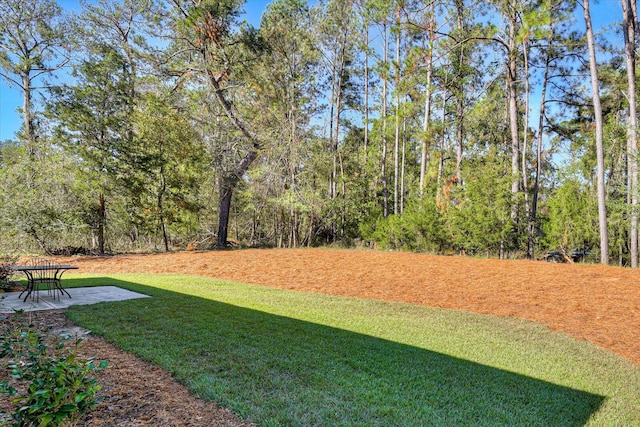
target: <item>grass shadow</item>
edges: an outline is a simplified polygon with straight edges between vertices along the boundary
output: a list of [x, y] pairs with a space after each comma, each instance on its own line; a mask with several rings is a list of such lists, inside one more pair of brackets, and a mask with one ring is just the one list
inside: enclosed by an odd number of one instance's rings
[[[91, 278], [91, 285], [113, 285], [150, 295], [154, 298], [72, 307], [67, 313], [70, 318], [121, 347], [161, 366], [205, 399], [211, 399], [260, 425], [342, 425], [383, 426], [404, 425], [583, 426], [604, 402], [604, 397], [432, 351], [345, 330], [111, 278]], [[68, 286], [87, 286], [87, 279], [67, 279]]]

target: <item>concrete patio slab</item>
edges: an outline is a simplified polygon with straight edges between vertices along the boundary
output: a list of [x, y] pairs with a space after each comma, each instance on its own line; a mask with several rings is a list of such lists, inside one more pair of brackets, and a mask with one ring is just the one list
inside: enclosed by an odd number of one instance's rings
[[150, 296], [126, 290], [115, 286], [98, 286], [94, 287], [64, 288], [71, 295], [71, 299], [66, 295], [61, 295], [59, 299], [47, 294], [47, 291], [40, 291], [38, 302], [29, 298], [24, 302], [18, 298], [21, 292], [9, 292], [0, 294], [0, 313], [12, 313], [16, 310], [32, 311], [43, 310], [60, 309], [67, 308], [73, 305], [86, 305], [109, 301], [120, 301], [138, 298], [147, 298]]

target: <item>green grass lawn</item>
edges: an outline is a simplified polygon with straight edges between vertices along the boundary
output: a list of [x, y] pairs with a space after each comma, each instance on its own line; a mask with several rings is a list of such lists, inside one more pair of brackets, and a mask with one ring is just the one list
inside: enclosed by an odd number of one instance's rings
[[640, 425], [640, 368], [588, 342], [574, 339], [531, 322], [402, 304], [287, 291], [181, 275], [115, 275], [108, 277], [70, 275], [64, 286], [114, 285], [153, 296], [152, 298], [74, 307], [68, 311], [69, 318], [121, 347], [163, 367], [200, 396], [215, 401], [261, 426], [429, 426], [517, 426]]

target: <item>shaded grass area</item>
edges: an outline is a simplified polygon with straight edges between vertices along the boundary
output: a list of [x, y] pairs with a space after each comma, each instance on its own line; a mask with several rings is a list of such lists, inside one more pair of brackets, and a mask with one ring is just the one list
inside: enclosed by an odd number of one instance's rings
[[585, 341], [579, 341], [530, 322], [384, 302], [287, 291], [180, 275], [115, 275], [111, 277], [79, 276], [65, 282], [65, 286], [115, 285], [154, 296], [148, 299], [74, 307], [68, 311], [69, 318], [121, 347], [163, 367], [203, 398], [214, 400], [259, 425], [359, 425], [363, 426], [418, 425], [535, 425], [546, 426], [609, 425], [640, 425], [640, 368]]

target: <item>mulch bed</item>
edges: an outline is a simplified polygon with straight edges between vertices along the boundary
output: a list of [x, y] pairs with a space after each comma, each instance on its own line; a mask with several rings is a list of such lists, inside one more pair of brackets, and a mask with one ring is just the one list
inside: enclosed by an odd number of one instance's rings
[[[68, 332], [83, 337], [81, 344], [81, 354], [85, 357], [95, 356], [97, 360], [108, 360], [108, 366], [96, 374], [101, 389], [97, 394], [104, 399], [95, 409], [84, 416], [74, 425], [79, 426], [117, 426], [128, 427], [132, 426], [203, 427], [217, 426], [236, 427], [247, 427], [253, 425], [239, 418], [230, 411], [215, 404], [197, 398], [184, 386], [173, 379], [171, 375], [159, 368], [115, 347], [101, 338], [90, 334], [84, 335], [86, 331], [80, 330], [59, 311], [40, 311], [27, 313], [29, 323], [42, 325], [52, 333]], [[11, 412], [11, 403], [5, 399], [0, 399], [0, 410]], [[3, 318], [3, 322], [10, 322], [15, 319], [15, 315]], [[0, 371], [0, 381], [2, 381], [6, 371]]]
[[[315, 249], [280, 250], [250, 249], [244, 250], [88, 257], [59, 258], [64, 262], [80, 266], [80, 272], [105, 274], [134, 272], [194, 274], [285, 289], [392, 301], [531, 320], [581, 339], [588, 340], [640, 365], [640, 271], [597, 265], [554, 264], [536, 261], [506, 261], [392, 252]], [[249, 425], [215, 404], [197, 399], [159, 369], [115, 348], [100, 338], [92, 337], [85, 342], [87, 353], [110, 361], [110, 368], [99, 375], [106, 399], [90, 417], [83, 420], [84, 425], [171, 426]], [[67, 321], [60, 313], [45, 313], [57, 322]]]
[[602, 346], [640, 365], [640, 271], [599, 265], [557, 264], [538, 261], [485, 259], [393, 252], [322, 249], [251, 249], [243, 250], [114, 256], [101, 258], [90, 257], [68, 258], [64, 261], [80, 266], [80, 272], [109, 273], [123, 272], [195, 274], [286, 289], [393, 301], [509, 317], [528, 319]]

